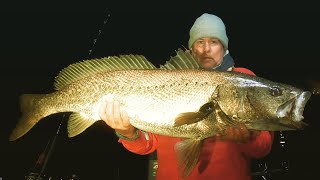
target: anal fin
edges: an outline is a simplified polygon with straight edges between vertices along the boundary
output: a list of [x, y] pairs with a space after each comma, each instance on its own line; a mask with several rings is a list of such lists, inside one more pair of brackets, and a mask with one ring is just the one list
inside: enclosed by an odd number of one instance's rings
[[69, 118], [67, 129], [68, 129], [68, 135], [69, 137], [73, 137], [80, 134], [81, 133], [89, 127], [96, 122], [96, 120], [84, 118], [81, 114], [77, 113], [72, 113]]

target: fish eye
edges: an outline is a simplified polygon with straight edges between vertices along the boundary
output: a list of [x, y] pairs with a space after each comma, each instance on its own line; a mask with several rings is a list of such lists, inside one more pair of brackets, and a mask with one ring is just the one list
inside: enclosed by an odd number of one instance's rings
[[273, 87], [269, 90], [271, 90], [271, 94], [274, 96], [278, 96], [282, 95], [282, 92], [280, 88], [278, 87]]

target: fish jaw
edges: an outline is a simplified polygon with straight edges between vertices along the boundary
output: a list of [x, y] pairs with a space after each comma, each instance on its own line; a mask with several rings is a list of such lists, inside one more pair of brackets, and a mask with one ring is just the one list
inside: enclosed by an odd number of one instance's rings
[[311, 96], [311, 93], [307, 91], [305, 91], [280, 106], [279, 107], [277, 110], [277, 114], [278, 118], [289, 118], [293, 121], [295, 122], [299, 122], [304, 119], [303, 114], [304, 108], [307, 102]]

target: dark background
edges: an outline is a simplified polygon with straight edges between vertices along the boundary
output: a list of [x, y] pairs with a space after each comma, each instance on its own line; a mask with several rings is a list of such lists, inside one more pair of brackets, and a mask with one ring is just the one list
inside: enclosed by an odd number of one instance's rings
[[[55, 2], [14, 2], [1, 6], [1, 62], [2, 66], [1, 75], [2, 82], [1, 95], [2, 104], [1, 108], [0, 141], [0, 177], [5, 180], [22, 179], [32, 171], [40, 154], [46, 149], [46, 145], [51, 143], [61, 121], [63, 120], [54, 148], [47, 164], [45, 174], [57, 177], [65, 177], [76, 174], [82, 179], [147, 179], [148, 169], [148, 156], [137, 155], [127, 151], [118, 143], [113, 131], [102, 122], [98, 122], [76, 138], [67, 138], [66, 131], [67, 116], [60, 114], [49, 116], [41, 121], [23, 137], [13, 142], [9, 142], [8, 138], [19, 117], [19, 109], [18, 96], [23, 93], [47, 93], [53, 91], [53, 79], [61, 69], [72, 63], [86, 59], [130, 53], [144, 55], [157, 66], [170, 58], [179, 47], [187, 47], [189, 30], [195, 19], [205, 12], [214, 13], [222, 18], [226, 24], [229, 41], [229, 49], [237, 65], [249, 68], [258, 75], [274, 81], [288, 83], [309, 90], [313, 87], [309, 82], [320, 79], [318, 64], [319, 41], [319, 11], [314, 4], [308, 1], [298, 2], [282, 2], [237, 3], [225, 1], [212, 1], [206, 3], [184, 2], [177, 4], [154, 2], [145, 4], [136, 2], [113, 3], [109, 2]], [[319, 135], [319, 124], [318, 113], [320, 100], [319, 96], [313, 96], [307, 105], [304, 115], [309, 126], [301, 131], [285, 132], [285, 147], [280, 147], [278, 132], [276, 138], [272, 153], [261, 161], [254, 161], [254, 170], [259, 163], [268, 162], [268, 170], [280, 168], [282, 162], [289, 162], [289, 170], [284, 173], [276, 173], [268, 179], [294, 179], [307, 178], [318, 175], [319, 151], [318, 143]]]

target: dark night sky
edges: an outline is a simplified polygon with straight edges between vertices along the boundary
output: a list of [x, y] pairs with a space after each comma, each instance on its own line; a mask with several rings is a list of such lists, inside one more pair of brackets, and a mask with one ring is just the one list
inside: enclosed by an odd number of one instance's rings
[[[122, 6], [109, 3], [55, 4], [32, 4], [20, 3], [1, 7], [1, 42], [2, 46], [1, 59], [3, 66], [1, 73], [2, 81], [1, 95], [2, 103], [1, 139], [0, 151], [1, 155], [0, 176], [6, 179], [20, 179], [29, 172], [34, 165], [40, 152], [44, 150], [47, 143], [54, 135], [63, 115], [53, 115], [41, 121], [21, 139], [9, 143], [7, 139], [19, 116], [18, 96], [23, 93], [46, 93], [52, 91], [53, 79], [61, 69], [70, 64], [84, 59], [131, 53], [143, 54], [156, 65], [163, 64], [169, 57], [174, 55], [174, 50], [187, 45], [189, 29], [196, 18], [204, 12], [211, 12], [220, 16], [226, 24], [229, 39], [230, 51], [239, 66], [247, 67], [258, 75], [275, 81], [287, 83], [305, 88], [310, 88], [307, 80], [320, 80], [319, 69], [317, 65], [319, 46], [319, 12], [315, 10], [314, 5], [306, 2], [302, 4], [278, 4], [269, 2], [269, 4], [251, 4], [252, 8], [244, 4], [238, 4], [231, 6], [227, 3], [217, 3], [172, 5], [168, 6], [155, 4], [146, 6], [140, 6], [136, 2]], [[70, 139], [66, 136], [65, 123], [63, 123], [54, 151], [48, 162], [47, 168], [49, 173], [63, 176], [73, 173], [79, 174], [83, 179], [96, 179], [103, 178], [108, 179], [142, 178], [146, 176], [146, 169], [147, 157], [133, 154], [126, 151], [116, 140], [112, 131], [101, 122], [97, 122], [85, 132], [77, 137]], [[319, 96], [312, 98], [305, 111], [305, 118], [310, 125], [306, 130], [287, 133], [286, 157], [290, 159], [291, 164], [290, 177], [308, 177], [316, 174], [316, 168], [310, 164], [319, 162], [319, 148], [315, 147], [319, 136], [318, 130], [319, 124], [316, 112], [319, 108]], [[277, 163], [284, 157], [279, 151], [278, 142], [276, 142], [270, 158]], [[94, 42], [100, 30], [101, 32], [94, 47]], [[109, 20], [103, 25], [109, 13]], [[89, 50], [93, 51], [89, 57]]]

